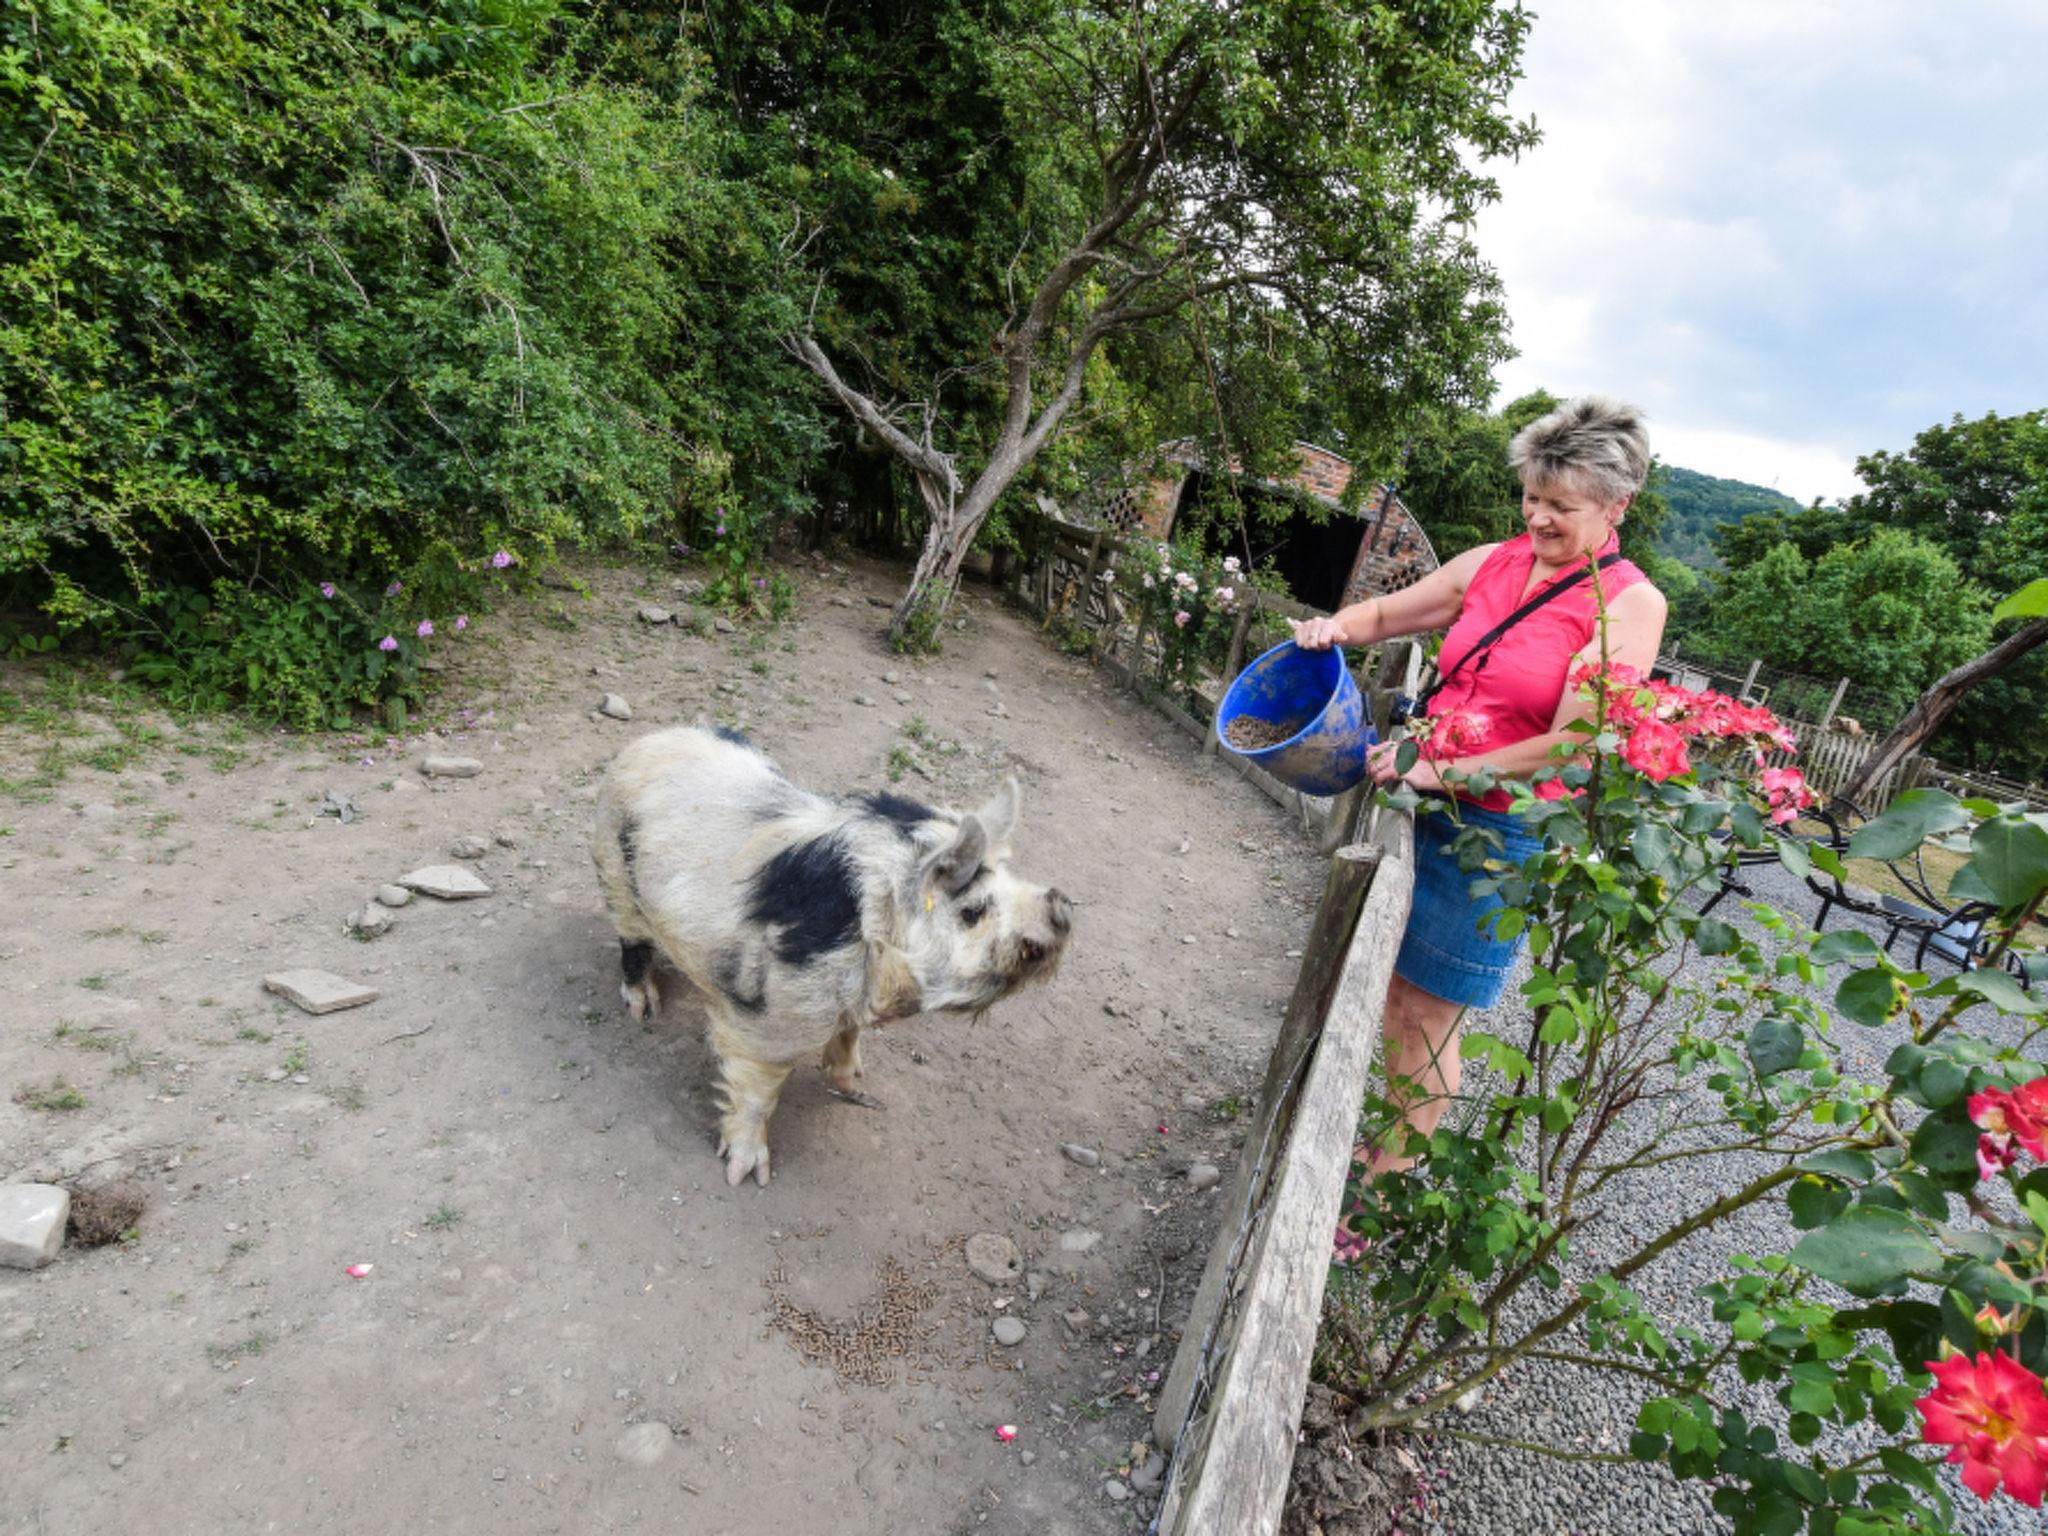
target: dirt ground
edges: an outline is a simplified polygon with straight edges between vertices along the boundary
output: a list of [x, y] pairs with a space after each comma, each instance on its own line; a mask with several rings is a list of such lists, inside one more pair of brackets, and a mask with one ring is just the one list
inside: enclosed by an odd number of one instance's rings
[[[1298, 826], [1142, 704], [1045, 643], [1029, 620], [969, 587], [935, 660], [893, 658], [878, 638], [900, 572], [852, 560], [792, 562], [797, 617], [725, 632], [642, 620], [647, 602], [692, 614], [665, 569], [583, 568], [584, 592], [539, 588], [442, 642], [436, 704], [405, 740], [248, 735], [229, 721], [169, 722], [125, 687], [23, 664], [0, 669], [0, 1181], [137, 1182], [148, 1203], [129, 1239], [0, 1276], [0, 1531], [105, 1532], [1105, 1532], [1143, 1528], [1150, 1403], [1207, 1251], [1218, 1194], [1190, 1188], [1189, 1164], [1229, 1165], [1319, 887], [1321, 864]], [[799, 1071], [773, 1124], [774, 1183], [729, 1190], [715, 1158], [701, 1013], [685, 999], [647, 1028], [629, 1022], [587, 845], [590, 798], [609, 756], [641, 730], [697, 718], [743, 726], [801, 783], [971, 805], [1014, 770], [1024, 789], [1017, 866], [1074, 896], [1077, 934], [1057, 980], [998, 1005], [984, 1023], [928, 1016], [868, 1036], [869, 1110], [829, 1096], [821, 1072]], [[481, 838], [485, 899], [408, 904], [374, 941], [347, 935], [342, 920], [397, 875], [450, 857], [459, 838]], [[312, 1017], [262, 989], [266, 973], [316, 966], [380, 990], [371, 1005]], [[1026, 1273], [992, 1286], [965, 1266], [964, 1239], [982, 1232], [1014, 1240]], [[475, 779], [423, 778], [429, 752], [481, 758]], [[1014, 1349], [990, 1336], [1003, 1314], [1028, 1327]], [[608, 691], [631, 703], [627, 723], [595, 712]], [[328, 790], [353, 802], [353, 821], [321, 813]]]

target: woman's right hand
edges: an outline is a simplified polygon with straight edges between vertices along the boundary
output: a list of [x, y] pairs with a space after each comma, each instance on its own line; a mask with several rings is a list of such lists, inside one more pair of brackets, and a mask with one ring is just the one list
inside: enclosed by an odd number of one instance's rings
[[1296, 645], [1305, 650], [1321, 650], [1344, 644], [1345, 636], [1341, 627], [1333, 617], [1319, 617], [1293, 623], [1293, 638]]

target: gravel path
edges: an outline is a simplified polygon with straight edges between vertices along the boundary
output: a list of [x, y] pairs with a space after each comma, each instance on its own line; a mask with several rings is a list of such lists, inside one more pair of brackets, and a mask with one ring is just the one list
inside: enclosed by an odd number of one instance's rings
[[[1707, 1533], [1728, 1529], [1710, 1505], [1710, 1489], [1697, 1482], [1679, 1484], [1661, 1467], [1561, 1460], [1507, 1448], [1438, 1439], [1435, 1460], [1443, 1468], [1427, 1512], [1413, 1512], [1401, 1530], [1479, 1536], [1632, 1532]], [[1625, 1451], [1640, 1393], [1574, 1367], [1534, 1363], [1517, 1367], [1490, 1385], [1476, 1411], [1455, 1421], [1459, 1429], [1597, 1452]], [[1565, 1284], [1614, 1260], [1745, 1177], [1745, 1166], [1767, 1167], [1762, 1160], [1716, 1158], [1667, 1164], [1628, 1180], [1602, 1223], [1579, 1238]], [[1781, 1203], [1763, 1202], [1676, 1249], [1637, 1277], [1637, 1291], [1666, 1324], [1711, 1325], [1708, 1305], [1695, 1294], [1700, 1286], [1726, 1276], [1729, 1254], [1785, 1252], [1796, 1239]], [[2002, 1494], [1985, 1504], [1948, 1472], [1944, 1479], [1956, 1506], [1958, 1528], [1977, 1536], [2040, 1536], [2041, 1516]], [[1834, 1035], [1852, 1070], [1873, 1075], [1904, 1034], [1902, 1026], [1872, 1030], [1838, 1019]], [[1778, 868], [1748, 871], [1756, 898], [1809, 922], [1818, 905], [1804, 885]], [[1746, 1388], [1728, 1372], [1727, 1395], [1756, 1421], [1782, 1426], [1785, 1414], [1768, 1387]], [[1467, 1023], [1514, 1039], [1526, 1027], [1517, 989], [1529, 965], [1527, 959], [1500, 1007]], [[2003, 1039], [2017, 1030], [1980, 1008], [1965, 1026], [1973, 1033]], [[1740, 902], [1731, 899], [1715, 912], [1772, 944]], [[1884, 925], [1837, 909], [1829, 915], [1829, 931], [1854, 923], [1882, 942]], [[1496, 1086], [1487, 1073], [1468, 1062], [1466, 1084], [1475, 1093]], [[1692, 1094], [1695, 1111], [1714, 1107], [1703, 1084]], [[1691, 960], [1690, 978], [1704, 979], [1712, 962]], [[1540, 1291], [1527, 1309], [1531, 1318], [1549, 1310]]]

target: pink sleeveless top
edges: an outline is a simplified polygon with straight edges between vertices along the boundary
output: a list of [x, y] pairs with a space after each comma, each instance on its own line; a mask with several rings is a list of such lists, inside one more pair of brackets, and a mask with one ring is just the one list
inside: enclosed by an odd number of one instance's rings
[[[1574, 657], [1593, 640], [1598, 615], [1591, 581], [1584, 579], [1510, 628], [1483, 654], [1463, 660], [1492, 628], [1545, 586], [1568, 577], [1577, 565], [1533, 589], [1527, 586], [1534, 562], [1532, 542], [1526, 533], [1496, 546], [1467, 586], [1460, 614], [1449, 630], [1439, 653], [1439, 672], [1449, 679], [1429, 703], [1431, 719], [1455, 710], [1483, 713], [1490, 727], [1477, 743], [1457, 755], [1468, 756], [1546, 733], [1552, 728]], [[1596, 574], [1606, 603], [1646, 577], [1632, 562], [1620, 561]], [[1505, 810], [1512, 802], [1507, 791], [1496, 789], [1477, 802], [1489, 810]], [[1618, 550], [1618, 536], [1613, 534], [1595, 555], [1596, 559]]]

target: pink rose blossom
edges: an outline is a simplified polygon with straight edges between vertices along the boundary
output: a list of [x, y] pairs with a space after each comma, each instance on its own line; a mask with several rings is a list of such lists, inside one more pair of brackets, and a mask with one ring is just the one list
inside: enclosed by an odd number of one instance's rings
[[431, 620], [422, 620], [417, 627], [417, 637], [424, 639], [432, 636], [434, 632], [434, 626]]
[[1177, 610], [1174, 616], [1175, 626], [1184, 628], [1191, 620], [1191, 614], [1185, 610]]
[[515, 557], [507, 550], [501, 548], [494, 553], [491, 558], [491, 563], [494, 568], [503, 569], [515, 564]]
[[332, 582], [323, 582], [319, 584], [319, 588], [324, 598], [331, 600], [337, 596], [337, 587]]
[[468, 622], [466, 615], [458, 615], [453, 628], [458, 632], [466, 630]]

